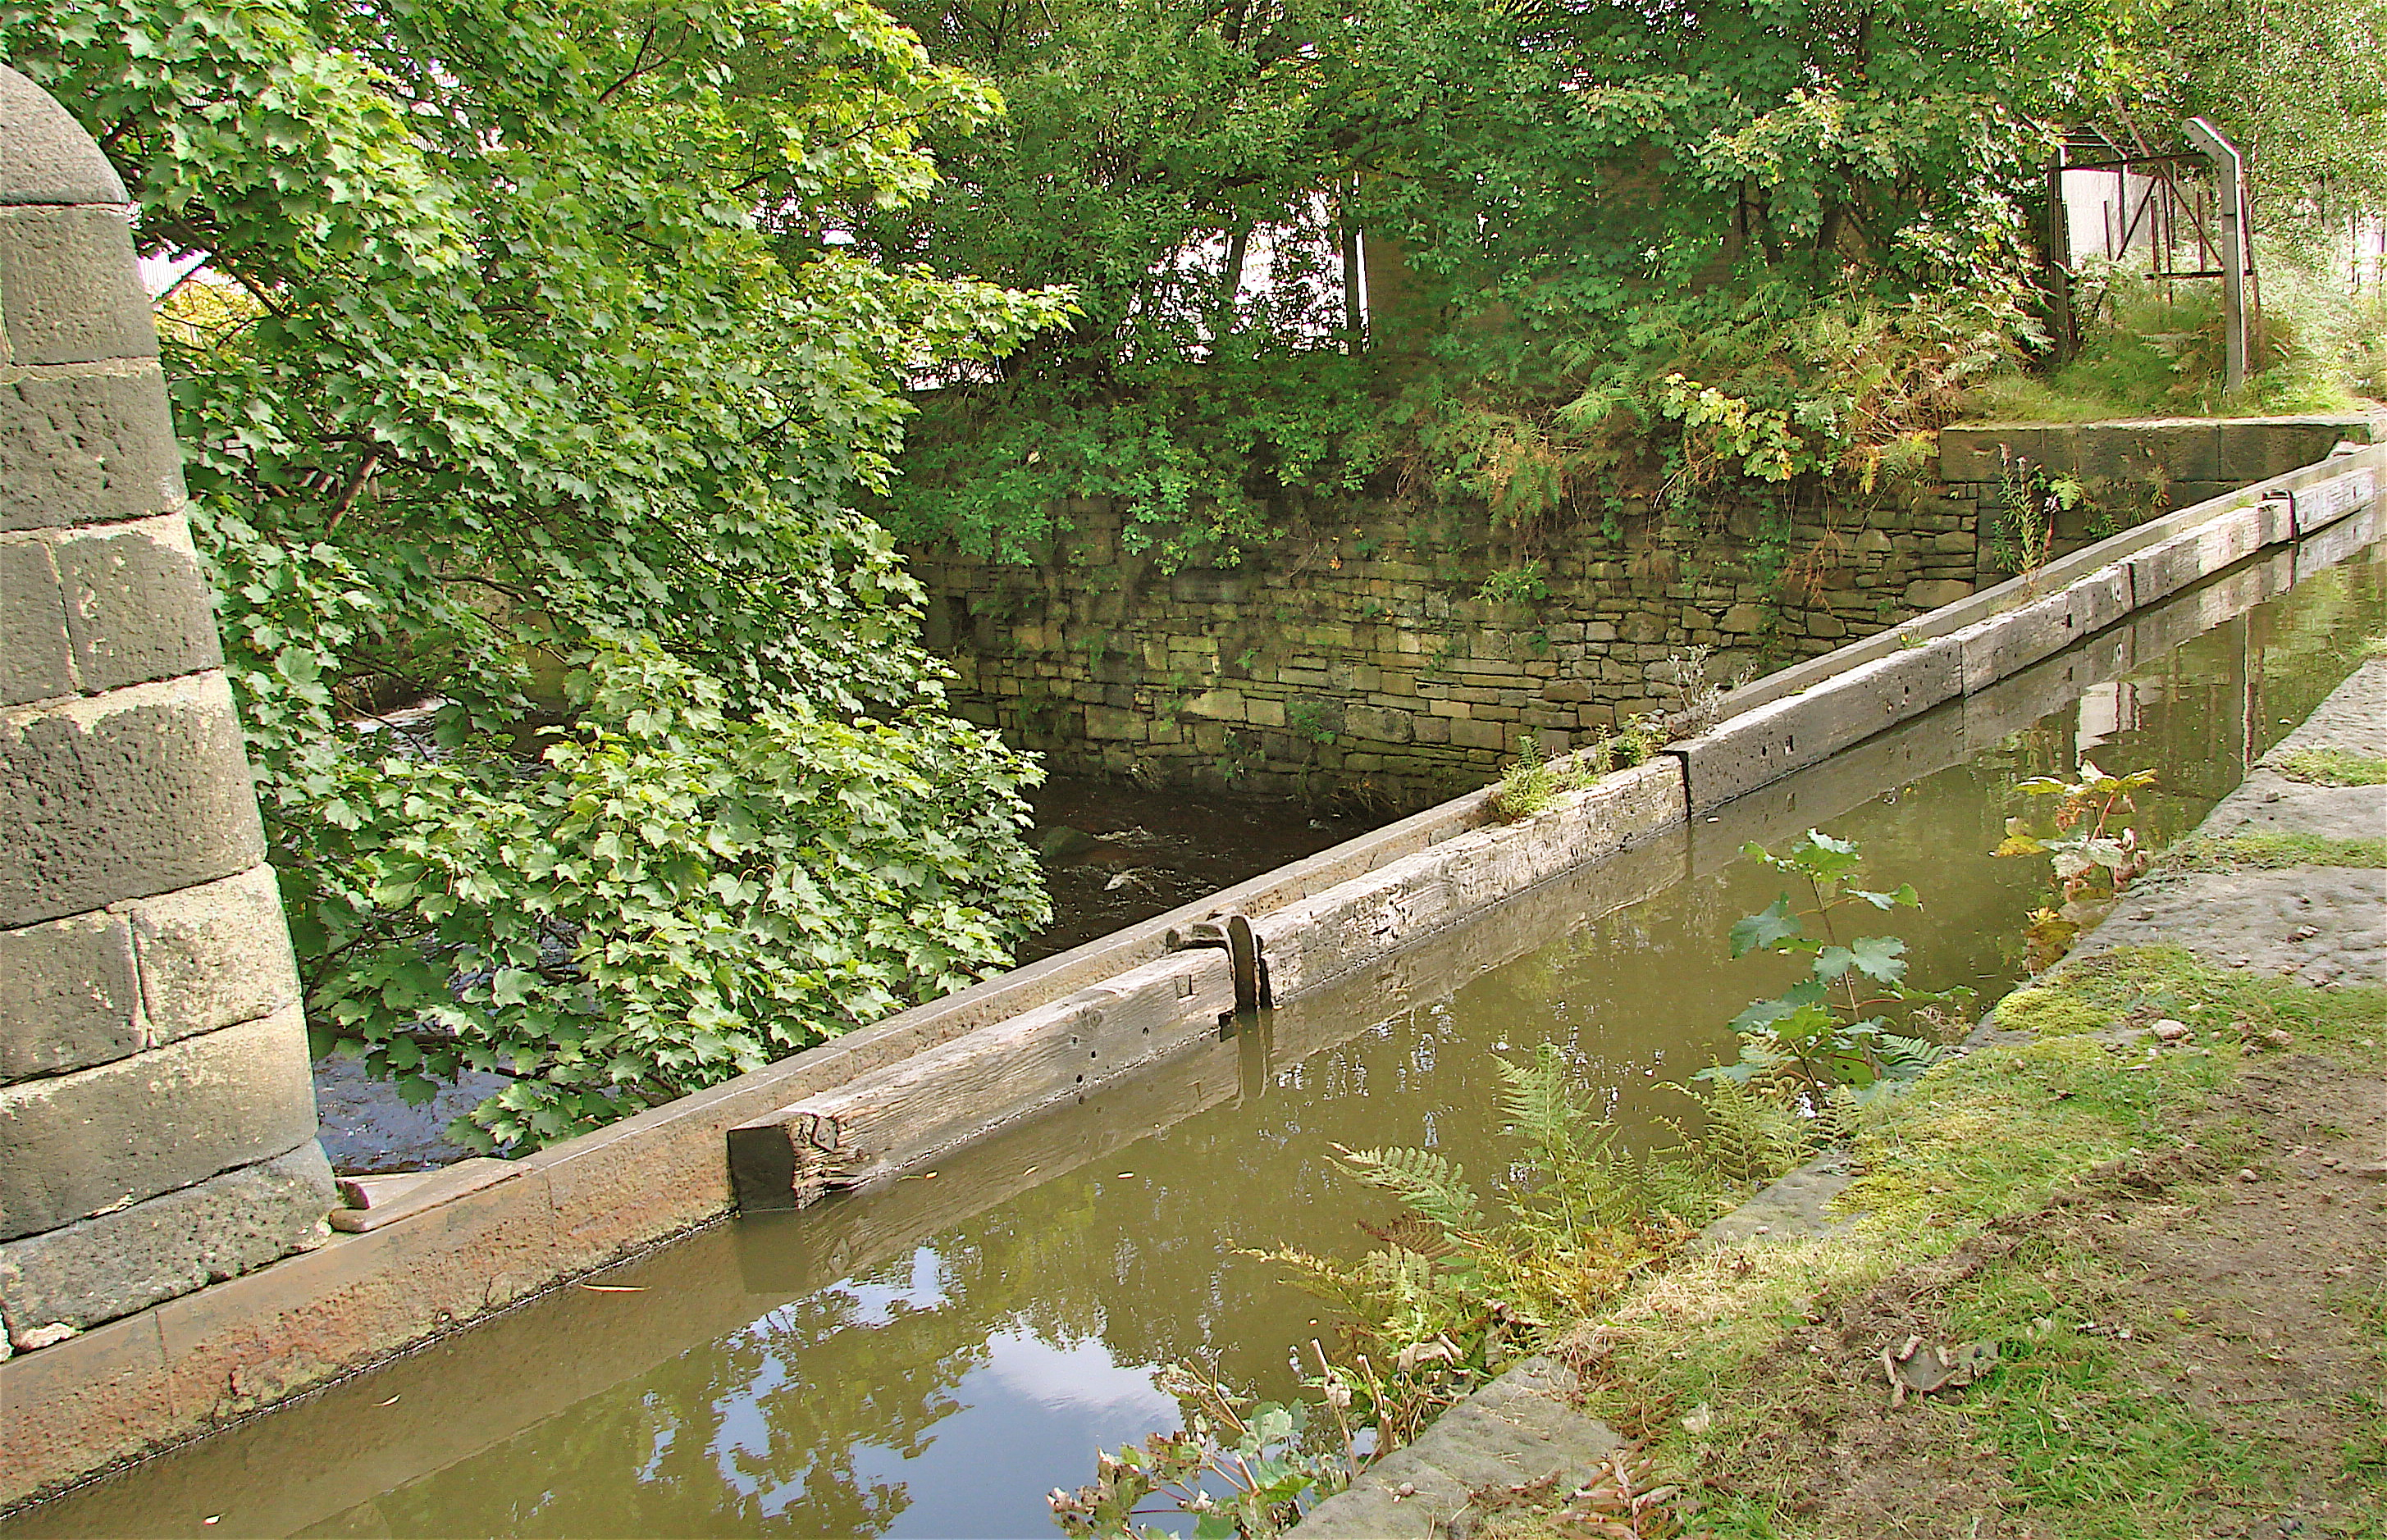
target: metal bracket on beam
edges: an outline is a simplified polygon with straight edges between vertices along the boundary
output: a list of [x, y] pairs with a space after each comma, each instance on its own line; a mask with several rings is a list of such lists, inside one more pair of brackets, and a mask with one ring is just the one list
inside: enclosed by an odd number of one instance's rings
[[1194, 922], [1183, 934], [1172, 932], [1169, 939], [1172, 948], [1218, 947], [1228, 952], [1238, 1015], [1253, 1012], [1272, 1004], [1257, 936], [1249, 919], [1238, 911], [1217, 917]]

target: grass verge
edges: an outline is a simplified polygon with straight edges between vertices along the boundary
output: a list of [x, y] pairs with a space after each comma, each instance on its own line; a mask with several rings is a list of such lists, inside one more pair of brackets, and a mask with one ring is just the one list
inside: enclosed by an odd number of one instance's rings
[[[1838, 1235], [1717, 1249], [1651, 1280], [1573, 1333], [1565, 1349], [1586, 1376], [1590, 1409], [1644, 1445], [1661, 1481], [1683, 1494], [1618, 1527], [1561, 1501], [1500, 1514], [1483, 1534], [1687, 1534], [1762, 1540], [1913, 1534], [2123, 1540], [2157, 1536], [2387, 1534], [2387, 1201], [2365, 1168], [2387, 1139], [2387, 1083], [2377, 1049], [2387, 1033], [2387, 990], [2325, 990], [2212, 967], [2173, 949], [2136, 949], [2073, 962], [2000, 1007], [2000, 1040], [1862, 1109], [1853, 1146], [1863, 1172], [1846, 1200], [1862, 1217]], [[1977, 1382], [1891, 1404], [1883, 1355], [1912, 1339], [1993, 1345], [1998, 1363]]]
[[2290, 779], [2331, 786], [2368, 786], [2387, 784], [2387, 758], [2363, 755], [2328, 746], [2294, 751], [2280, 762], [2280, 772]]
[[2335, 838], [2300, 831], [2250, 830], [2221, 836], [2195, 836], [2177, 843], [2159, 859], [2158, 868], [2168, 871], [2225, 871], [2238, 869], [2273, 869], [2302, 865], [2360, 867], [2387, 867], [2387, 838]]

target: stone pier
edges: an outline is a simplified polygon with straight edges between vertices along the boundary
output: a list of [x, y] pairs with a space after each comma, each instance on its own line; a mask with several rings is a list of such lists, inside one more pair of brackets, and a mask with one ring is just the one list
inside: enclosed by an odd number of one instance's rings
[[149, 303], [135, 267], [125, 188], [91, 137], [40, 87], [0, 67], [0, 1356], [48, 1347], [91, 1327], [317, 1244], [335, 1194], [320, 1147], [297, 974], [206, 589], [191, 541]]

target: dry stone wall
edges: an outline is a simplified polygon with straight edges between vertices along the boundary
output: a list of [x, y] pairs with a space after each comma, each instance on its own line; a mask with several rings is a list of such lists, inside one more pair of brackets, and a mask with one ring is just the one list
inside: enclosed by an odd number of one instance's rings
[[0, 1357], [36, 1347], [316, 1243], [335, 1194], [320, 1147], [297, 979], [205, 585], [191, 543], [148, 300], [135, 269], [124, 189], [92, 139], [39, 87], [0, 66]]
[[[1379, 510], [1320, 536], [1285, 541], [1231, 569], [1159, 572], [1127, 548], [1119, 516], [1100, 502], [1072, 506], [1072, 530], [1041, 566], [994, 565], [943, 548], [910, 552], [912, 568], [930, 590], [928, 639], [957, 665], [960, 709], [1069, 767], [1156, 780], [1355, 800], [1387, 809], [1424, 804], [1482, 781], [1529, 741], [1552, 753], [1581, 746], [1636, 714], [1676, 704], [1672, 654], [1707, 646], [1719, 675], [1811, 656], [1973, 591], [1975, 511], [1926, 496], [1858, 520], [1796, 519], [1773, 541], [1755, 509], [1691, 528], [1639, 517], [1615, 540], [1571, 533], [1525, 550], [1488, 531], [1421, 530]], [[1779, 602], [1784, 581], [1802, 590], [1800, 603]]]
[[1641, 713], [1680, 707], [1677, 656], [1706, 647], [1711, 679], [1767, 671], [1892, 626], [2005, 576], [1996, 550], [2007, 467], [2018, 460], [2052, 476], [2077, 476], [2103, 501], [2064, 513], [2050, 556], [2245, 482], [2321, 460], [2341, 438], [2371, 439], [2362, 418], [1950, 428], [1941, 436], [1942, 478], [1857, 508], [1789, 513], [1748, 505], [1688, 521], [1634, 515], [1613, 537], [1578, 527], [1524, 544], [1482, 519], [1427, 528], [1397, 510], [1365, 508], [1346, 524], [1279, 542], [1233, 568], [1161, 572], [1131, 548], [1119, 514], [1098, 500], [1065, 509], [1069, 530], [1038, 565], [998, 565], [941, 546], [907, 553], [929, 593], [928, 640], [957, 667], [959, 709], [1069, 770], [1358, 802], [1383, 811], [1421, 805], [1485, 781], [1529, 743], [1552, 755], [1583, 746]]

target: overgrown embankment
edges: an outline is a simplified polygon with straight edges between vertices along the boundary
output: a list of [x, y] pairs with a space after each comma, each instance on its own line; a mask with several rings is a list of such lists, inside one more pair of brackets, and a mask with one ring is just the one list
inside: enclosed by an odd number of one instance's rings
[[2179, 859], [2123, 896], [2118, 913], [2055, 971], [2003, 1002], [1973, 1052], [1857, 1114], [1848, 1228], [1819, 1237], [1766, 1239], [1701, 1254], [1584, 1323], [1567, 1340], [1588, 1408], [1645, 1447], [1648, 1488], [1676, 1489], [1618, 1529], [1598, 1492], [1480, 1493], [1487, 1533], [1517, 1534], [2381, 1535], [2387, 1523], [2387, 1077], [2378, 1051], [2387, 1027], [2381, 920], [2387, 915], [2387, 798], [2367, 775], [2387, 749], [2387, 663], [2373, 661], [2248, 776]]

